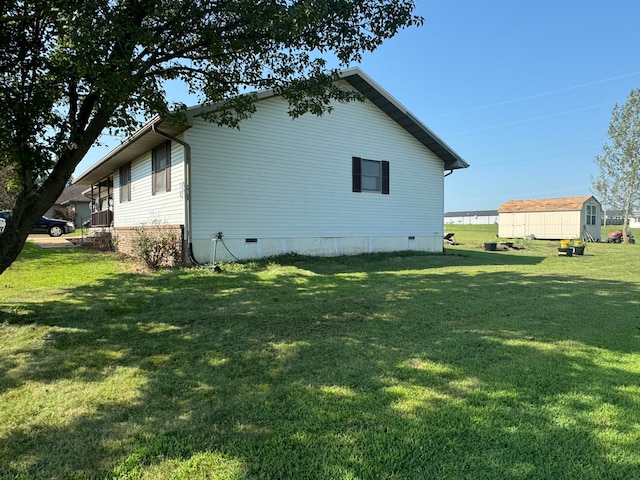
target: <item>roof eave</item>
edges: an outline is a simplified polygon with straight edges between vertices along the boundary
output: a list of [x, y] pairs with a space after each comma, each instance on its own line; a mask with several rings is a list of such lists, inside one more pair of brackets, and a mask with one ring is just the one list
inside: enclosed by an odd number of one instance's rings
[[450, 170], [466, 168], [470, 165], [441, 139], [371, 78], [358, 68], [342, 71], [341, 77], [373, 103], [397, 123], [436, 155], [443, 160], [445, 169]]
[[112, 174], [115, 170], [166, 141], [166, 137], [159, 134], [154, 131], [154, 127], [162, 126], [163, 131], [166, 131], [172, 135], [177, 135], [189, 128], [190, 124], [178, 125], [174, 125], [164, 122], [160, 117], [156, 116], [141, 127], [129, 137], [86, 170], [73, 181], [74, 185], [84, 185], [88, 186], [97, 182]]
[[[362, 94], [443, 161], [445, 170], [452, 170], [470, 167], [469, 164], [456, 153], [440, 138], [359, 68], [354, 68], [341, 72], [341, 77]], [[221, 104], [198, 106], [187, 109], [186, 113], [187, 121], [185, 125], [175, 126], [164, 122], [157, 115], [119, 145], [108, 153], [74, 180], [74, 184], [88, 186], [97, 182], [112, 174], [115, 170], [162, 143], [167, 139], [154, 131], [154, 127], [162, 124], [163, 130], [172, 135], [177, 135], [188, 129], [193, 122], [193, 118], [201, 115], [205, 112], [217, 109]], [[259, 101], [276, 95], [272, 89], [254, 93]]]

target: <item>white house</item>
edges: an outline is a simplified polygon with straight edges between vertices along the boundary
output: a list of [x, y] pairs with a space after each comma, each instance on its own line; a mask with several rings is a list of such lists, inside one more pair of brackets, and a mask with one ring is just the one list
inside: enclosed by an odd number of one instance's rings
[[370, 252], [410, 250], [442, 252], [445, 172], [468, 167], [464, 160], [361, 70], [353, 69], [343, 72], [340, 86], [362, 92], [365, 102], [334, 103], [332, 112], [321, 117], [308, 114], [294, 120], [287, 114], [288, 102], [270, 92], [260, 92], [256, 112], [237, 129], [217, 126], [202, 119], [203, 108], [188, 109], [187, 124], [178, 128], [155, 118], [79, 176], [74, 182], [93, 191], [93, 226], [107, 229], [117, 238], [119, 247], [125, 247], [134, 227], [159, 222], [180, 232], [193, 262], [204, 263], [211, 261], [214, 239], [220, 232], [226, 248], [217, 248], [217, 260], [231, 260], [227, 248], [236, 258], [249, 259], [293, 252], [324, 256]]
[[[603, 210], [603, 218], [602, 225], [623, 225], [624, 221], [624, 212], [621, 210]], [[629, 216], [628, 220], [628, 224], [630, 228], [640, 228], [640, 212], [634, 212]]]
[[599, 241], [601, 237], [600, 229], [601, 227], [602, 211], [600, 203], [592, 196], [580, 196], [575, 197], [528, 200], [511, 200], [506, 202], [499, 207], [499, 220], [498, 237], [503, 238], [521, 238], [532, 236], [537, 239], [574, 239], [581, 238], [585, 240]]
[[467, 211], [445, 212], [444, 217], [444, 224], [460, 224], [464, 225], [471, 224], [498, 224], [498, 210], [471, 210]]

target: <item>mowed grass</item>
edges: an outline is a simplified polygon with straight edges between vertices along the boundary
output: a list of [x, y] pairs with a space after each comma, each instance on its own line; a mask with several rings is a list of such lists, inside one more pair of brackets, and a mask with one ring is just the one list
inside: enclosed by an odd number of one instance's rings
[[319, 260], [293, 256], [242, 265], [228, 265], [222, 274], [199, 268], [142, 275], [114, 256], [79, 249], [46, 251], [28, 243], [19, 260], [0, 279], [0, 478], [111, 479], [498, 479], [628, 479], [640, 477], [640, 245], [587, 244], [584, 257], [559, 258], [555, 241], [515, 241], [520, 250], [485, 252], [480, 245], [495, 238], [496, 226], [448, 226], [459, 242], [440, 256], [412, 252]]

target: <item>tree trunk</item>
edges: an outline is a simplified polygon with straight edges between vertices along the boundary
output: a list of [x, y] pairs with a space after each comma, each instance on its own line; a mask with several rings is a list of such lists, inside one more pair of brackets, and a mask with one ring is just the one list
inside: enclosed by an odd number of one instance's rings
[[0, 274], [4, 272], [16, 259], [22, 250], [32, 226], [29, 225], [25, 222], [16, 223], [13, 219], [8, 219], [4, 232], [0, 236]]
[[[22, 250], [29, 234], [38, 219], [42, 216], [61, 194], [71, 174], [65, 179], [59, 178], [54, 181], [50, 177], [38, 191], [30, 194], [23, 192], [19, 195], [3, 232], [0, 236], [0, 275], [16, 260]], [[66, 158], [66, 163], [72, 162], [71, 158]]]
[[[0, 236], [0, 275], [14, 262], [22, 250], [29, 234], [38, 219], [53, 205], [64, 189], [75, 168], [98, 138], [102, 130], [107, 124], [111, 112], [100, 110], [94, 117], [75, 149], [66, 149], [60, 156], [53, 169], [39, 188], [31, 190], [25, 189], [19, 193], [4, 232]], [[27, 185], [27, 181], [23, 181], [23, 185]]]

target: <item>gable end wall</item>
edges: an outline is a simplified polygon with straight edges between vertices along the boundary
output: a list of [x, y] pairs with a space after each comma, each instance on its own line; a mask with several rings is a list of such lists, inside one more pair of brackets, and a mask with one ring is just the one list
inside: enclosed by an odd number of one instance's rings
[[[222, 231], [226, 246], [239, 258], [251, 258], [292, 252], [327, 255], [411, 249], [433, 251], [442, 251], [444, 181], [442, 161], [370, 102], [344, 104], [336, 103], [334, 111], [319, 118], [308, 114], [295, 120], [288, 116], [286, 102], [278, 97], [258, 103], [258, 109], [251, 119], [240, 123], [240, 129], [220, 128], [196, 119], [194, 126], [185, 133], [185, 139], [192, 146], [193, 240], [196, 258], [210, 258], [212, 247], [212, 235]], [[390, 165], [390, 195], [352, 192], [351, 160], [354, 156], [374, 160], [387, 160]]]

